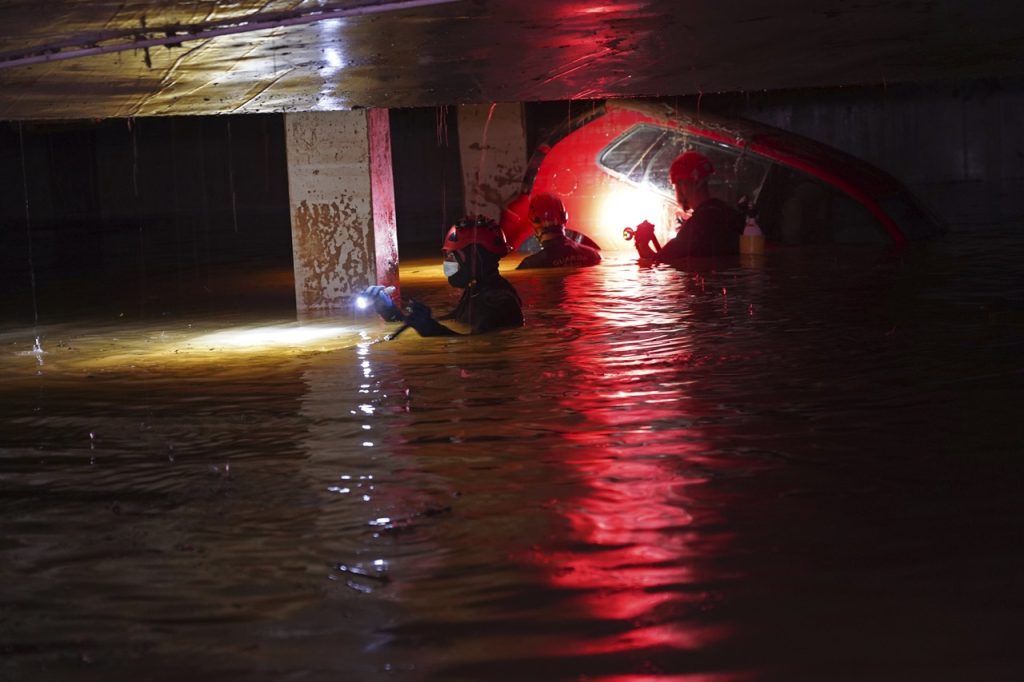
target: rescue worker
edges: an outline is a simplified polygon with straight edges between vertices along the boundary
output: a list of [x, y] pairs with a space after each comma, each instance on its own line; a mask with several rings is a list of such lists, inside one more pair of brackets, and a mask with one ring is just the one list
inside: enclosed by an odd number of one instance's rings
[[[735, 254], [739, 253], [739, 237], [744, 227], [744, 218], [741, 213], [717, 198], [711, 196], [708, 187], [708, 179], [715, 171], [709, 159], [699, 152], [685, 151], [674, 160], [670, 168], [670, 180], [675, 189], [677, 201], [684, 211], [693, 210], [692, 215], [682, 224], [677, 235], [659, 249], [654, 233], [654, 226], [646, 221], [637, 226], [633, 234], [637, 251], [641, 258], [667, 262], [690, 256], [715, 256]], [[654, 250], [650, 245], [653, 240]]]
[[[524, 321], [520, 298], [514, 287], [499, 274], [498, 265], [501, 258], [508, 254], [510, 249], [504, 234], [496, 222], [481, 215], [463, 218], [449, 229], [442, 245], [444, 271], [450, 285], [464, 291], [453, 311], [440, 319], [447, 320], [452, 319], [469, 326], [471, 335], [502, 328], [523, 326]], [[452, 336], [460, 334], [432, 318], [430, 307], [413, 300], [404, 314], [383, 286], [370, 286], [362, 294], [371, 300], [377, 313], [387, 321], [403, 320], [406, 327], [412, 327], [422, 336]]]
[[533, 226], [535, 234], [542, 247], [540, 251], [523, 259], [516, 269], [569, 266], [592, 266], [600, 263], [602, 259], [599, 250], [570, 239], [564, 231], [568, 216], [561, 199], [551, 194], [539, 194], [531, 199], [528, 211], [528, 217]]

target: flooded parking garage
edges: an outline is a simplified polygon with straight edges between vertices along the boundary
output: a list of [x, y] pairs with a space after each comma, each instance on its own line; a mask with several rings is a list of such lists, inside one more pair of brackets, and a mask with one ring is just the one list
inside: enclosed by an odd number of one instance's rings
[[[351, 0], [311, 2], [5, 2], [0, 65], [0, 680], [630, 680], [979, 680], [1020, 678], [1020, 466], [1022, 137], [1021, 5], [884, 1], [839, 8], [802, 0], [765, 11], [764, 3], [555, 1], [538, 5], [507, 0]], [[296, 322], [295, 305], [334, 303], [372, 281], [397, 284], [397, 262], [377, 238], [429, 242], [429, 262], [402, 251], [401, 290], [442, 310], [455, 301], [437, 271], [436, 242], [463, 212], [497, 215], [531, 171], [527, 160], [554, 126], [606, 99], [649, 96], [757, 120], [808, 136], [882, 167], [935, 207], [953, 234], [903, 251], [823, 248], [773, 249], [763, 260], [648, 269], [612, 253], [594, 270], [507, 274], [526, 299], [526, 327], [474, 338], [383, 340], [392, 327], [346, 308]], [[620, 200], [628, 218], [607, 221], [614, 234], [635, 222], [636, 202]], [[558, 192], [574, 191], [571, 174], [561, 174]], [[318, 277], [343, 270], [347, 283]]]
[[[0, 513], [4, 528], [0, 545], [0, 679], [475, 680], [805, 680], [1008, 679], [1022, 664], [1014, 628], [1021, 605], [1020, 419], [1022, 316], [1021, 246], [1012, 229], [957, 234], [901, 252], [875, 248], [779, 249], [756, 261], [725, 260], [687, 269], [640, 267], [628, 256], [576, 271], [512, 271], [517, 254], [503, 268], [524, 299], [525, 328], [472, 337], [382, 340], [393, 327], [357, 312], [299, 322], [285, 304], [289, 283], [269, 273], [263, 281], [286, 294], [220, 313], [117, 315], [113, 310], [6, 328], [0, 339]], [[435, 259], [402, 262], [403, 292], [443, 311], [455, 301]]]

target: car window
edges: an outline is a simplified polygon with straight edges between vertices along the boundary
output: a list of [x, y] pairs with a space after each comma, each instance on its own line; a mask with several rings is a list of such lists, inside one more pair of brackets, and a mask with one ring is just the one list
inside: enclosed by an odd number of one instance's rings
[[609, 170], [631, 181], [659, 192], [674, 199], [675, 193], [669, 178], [669, 169], [674, 159], [681, 153], [688, 150], [698, 151], [708, 157], [716, 171], [709, 180], [709, 189], [713, 195], [730, 204], [738, 204], [745, 196], [749, 199], [756, 195], [770, 165], [767, 160], [738, 148], [704, 139], [682, 131], [645, 124], [639, 124], [631, 128], [614, 140], [599, 157], [599, 163]]
[[633, 127], [613, 141], [599, 156], [599, 163], [610, 170], [636, 183], [643, 183], [649, 175], [648, 169], [652, 158], [656, 156], [668, 132], [664, 129], [647, 125], [639, 125]]
[[670, 197], [675, 199], [675, 191], [670, 180], [669, 171], [672, 163], [676, 157], [688, 148], [687, 141], [689, 137], [677, 131], [666, 131], [657, 149], [650, 157], [650, 161], [645, 170], [645, 179], [649, 185]]
[[763, 183], [770, 165], [768, 160], [741, 148], [691, 137], [691, 143], [688, 147], [703, 154], [708, 157], [715, 169], [715, 173], [709, 178], [709, 189], [711, 194], [731, 205], [752, 203]]

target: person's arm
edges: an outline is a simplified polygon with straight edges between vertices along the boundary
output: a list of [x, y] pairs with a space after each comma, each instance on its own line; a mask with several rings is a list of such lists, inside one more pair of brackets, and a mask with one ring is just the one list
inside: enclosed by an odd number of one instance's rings
[[[644, 259], [653, 260], [658, 260], [661, 249], [656, 237], [654, 230], [654, 225], [648, 221], [644, 220], [633, 230], [628, 229], [624, 231], [624, 236], [628, 239], [632, 239], [639, 257]], [[650, 247], [653, 242], [655, 248]]]
[[[681, 231], [679, 235], [668, 241], [661, 250], [657, 256], [658, 261], [664, 263], [669, 262], [690, 256], [690, 241], [685, 234]], [[683, 230], [687, 229], [684, 226]]]
[[422, 336], [451, 336], [459, 334], [433, 319], [429, 307], [412, 299], [409, 306], [403, 314], [392, 298], [388, 289], [395, 290], [391, 287], [374, 285], [365, 289], [361, 294], [372, 302], [375, 311], [386, 321], [402, 321], [406, 324], [389, 337], [393, 339], [409, 327], [413, 328]]
[[430, 308], [424, 304], [417, 301], [412, 301], [405, 315], [405, 323], [416, 330], [422, 337], [443, 336], [451, 336], [462, 335], [457, 332], [441, 324], [432, 317]]

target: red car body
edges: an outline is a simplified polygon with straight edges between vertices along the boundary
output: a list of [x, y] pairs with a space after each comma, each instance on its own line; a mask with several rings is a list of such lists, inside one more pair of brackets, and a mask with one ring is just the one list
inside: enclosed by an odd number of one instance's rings
[[623, 237], [623, 229], [647, 220], [655, 224], [657, 237], [662, 244], [674, 236], [683, 217], [668, 179], [668, 168], [675, 156], [689, 148], [707, 154], [717, 170], [711, 177], [711, 194], [734, 204], [758, 220], [769, 244], [846, 243], [903, 243], [940, 234], [945, 229], [898, 180], [866, 162], [815, 141], [762, 124], [682, 111], [658, 102], [611, 101], [565, 124], [533, 153], [520, 194], [504, 208], [501, 224], [511, 245], [516, 249], [533, 234], [525, 211], [531, 196], [549, 192], [561, 197], [570, 218], [566, 227], [605, 250], [633, 249]]

